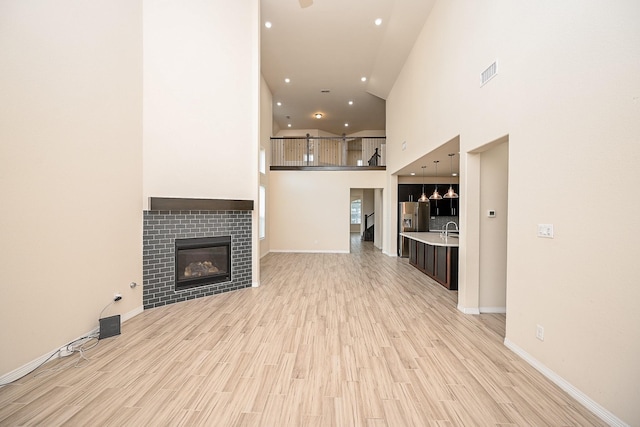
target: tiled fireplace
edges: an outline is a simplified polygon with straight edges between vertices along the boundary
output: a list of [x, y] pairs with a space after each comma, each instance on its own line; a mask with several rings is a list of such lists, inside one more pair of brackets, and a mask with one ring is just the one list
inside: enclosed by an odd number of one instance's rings
[[[252, 286], [252, 217], [253, 201], [188, 199], [165, 199], [151, 198], [150, 210], [144, 212], [143, 237], [143, 307], [147, 309]], [[218, 243], [209, 258], [198, 259], [199, 254], [208, 254], [203, 245], [190, 246], [186, 249], [196, 256], [182, 267], [176, 257], [176, 248], [184, 247], [184, 242], [190, 243], [199, 242], [230, 242], [227, 249], [230, 260], [230, 272], [224, 261], [218, 262], [220, 247]], [[196, 273], [202, 277], [185, 284], [184, 277], [197, 274]], [[207, 272], [212, 272], [211, 280], [207, 280]], [[180, 270], [176, 281], [176, 267]], [[218, 270], [227, 273], [218, 275]]]

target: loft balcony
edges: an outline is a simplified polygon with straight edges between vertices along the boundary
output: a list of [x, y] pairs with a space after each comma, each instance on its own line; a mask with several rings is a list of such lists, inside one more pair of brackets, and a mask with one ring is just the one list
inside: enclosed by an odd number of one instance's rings
[[270, 170], [301, 170], [305, 171], [314, 170], [386, 170], [386, 137], [311, 137], [307, 133], [307, 137], [271, 137], [271, 163]]

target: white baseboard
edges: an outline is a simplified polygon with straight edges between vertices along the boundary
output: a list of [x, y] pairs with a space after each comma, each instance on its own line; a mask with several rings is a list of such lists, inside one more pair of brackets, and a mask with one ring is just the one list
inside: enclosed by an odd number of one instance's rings
[[611, 426], [620, 427], [630, 427], [630, 426], [597, 403], [560, 376], [540, 362], [514, 343], [505, 338], [504, 345], [515, 353], [550, 380], [570, 395], [585, 407], [605, 422]]
[[[49, 352], [6, 374], [0, 376], [0, 384], [6, 385], [26, 375], [37, 368], [50, 358], [53, 360], [60, 357], [51, 357], [63, 349], [67, 344], [66, 342], [65, 344]], [[90, 331], [75, 338], [72, 342], [89, 335], [98, 333], [99, 328], [95, 328]]]
[[479, 315], [480, 314], [480, 310], [477, 308], [466, 308], [458, 304], [457, 309], [465, 314], [475, 315]]
[[[51, 357], [62, 349], [67, 346], [68, 342], [55, 349], [8, 373], [0, 376], [0, 384], [8, 384], [26, 375], [37, 368]], [[140, 306], [122, 315], [120, 319], [124, 322], [143, 312], [143, 306]], [[90, 331], [79, 336], [69, 342], [72, 342], [89, 335], [98, 333], [100, 328], [96, 327]]]
[[479, 310], [480, 313], [484, 313], [501, 314], [506, 314], [506, 307], [480, 307]]
[[122, 322], [125, 322], [143, 312], [144, 311], [144, 307], [142, 305], [126, 313], [121, 316], [122, 320]]

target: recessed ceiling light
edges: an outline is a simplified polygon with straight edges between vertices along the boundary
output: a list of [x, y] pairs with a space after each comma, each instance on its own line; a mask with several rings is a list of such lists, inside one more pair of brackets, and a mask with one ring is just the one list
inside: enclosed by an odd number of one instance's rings
[[367, 77], [361, 77], [361, 81], [364, 82], [368, 81], [367, 80]]
[[324, 116], [320, 113], [315, 113], [314, 116], [316, 119], [320, 119]]
[[353, 105], [354, 103], [351, 99], [348, 103], [349, 105]]
[[411, 172], [410, 174], [411, 176], [415, 176], [417, 174], [415, 172]]
[[375, 25], [380, 26], [382, 24], [382, 20], [381, 18], [377, 18], [374, 22], [375, 22]]
[[454, 177], [459, 175], [456, 173], [452, 173], [452, 177], [453, 175]]
[[290, 83], [291, 79], [290, 81], [290, 78], [286, 78], [284, 79], [285, 83]]
[[[266, 21], [265, 23], [265, 27], [267, 28], [271, 28], [272, 27], [272, 23], [270, 21]], [[378, 23], [377, 25], [379, 25]]]
[[288, 126], [289, 128], [293, 126], [289, 123]]
[[344, 126], [347, 127], [350, 125], [347, 123], [345, 123]]
[[275, 103], [278, 105], [276, 106], [280, 106], [283, 104], [280, 102]]

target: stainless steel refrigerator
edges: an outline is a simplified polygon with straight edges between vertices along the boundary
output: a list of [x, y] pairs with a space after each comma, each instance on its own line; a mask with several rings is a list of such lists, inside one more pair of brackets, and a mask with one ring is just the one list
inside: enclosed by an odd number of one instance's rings
[[[400, 202], [398, 218], [399, 223], [398, 227], [399, 233], [408, 232], [429, 232], [429, 212], [430, 214], [429, 201], [425, 202]], [[409, 257], [409, 239], [399, 235], [398, 246], [398, 255], [401, 257]]]

